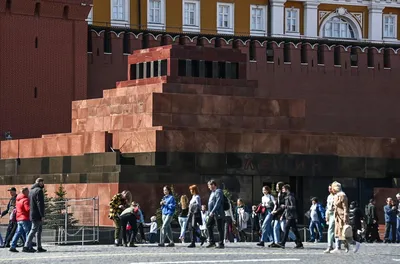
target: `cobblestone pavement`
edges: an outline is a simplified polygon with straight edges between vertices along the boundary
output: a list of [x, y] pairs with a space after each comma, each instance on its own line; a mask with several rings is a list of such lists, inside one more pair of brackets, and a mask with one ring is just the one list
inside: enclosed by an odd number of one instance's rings
[[146, 263], [162, 264], [173, 263], [180, 263], [184, 264], [197, 263], [239, 263], [243, 264], [250, 263], [305, 263], [309, 264], [355, 263], [359, 264], [368, 263], [378, 263], [383, 264], [400, 263], [400, 244], [363, 244], [359, 252], [355, 254], [351, 251], [348, 253], [343, 252], [336, 254], [324, 254], [325, 244], [318, 244], [304, 243], [305, 249], [298, 250], [291, 248], [295, 245], [289, 242], [286, 249], [279, 249], [259, 248], [253, 243], [232, 243], [226, 245], [226, 249], [208, 249], [198, 246], [193, 249], [186, 248], [187, 245], [178, 244], [173, 248], [160, 248], [155, 245], [140, 245], [136, 248], [115, 247], [111, 245], [65, 246], [47, 246], [48, 253], [12, 253], [5, 249], [0, 249], [0, 263], [27, 263], [31, 264], [64, 263], [89, 263], [102, 264], [133, 263], [137, 264]]

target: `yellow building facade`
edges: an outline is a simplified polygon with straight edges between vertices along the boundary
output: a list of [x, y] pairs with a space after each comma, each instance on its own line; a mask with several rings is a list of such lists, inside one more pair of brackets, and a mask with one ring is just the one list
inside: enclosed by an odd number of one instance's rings
[[383, 42], [398, 42], [400, 35], [400, 29], [397, 18], [400, 14], [400, 1], [383, 2], [378, 0], [365, 1], [359, 0], [294, 1], [276, 0], [94, 0], [93, 7], [88, 19], [89, 23], [97, 26], [118, 27], [179, 33], [216, 34], [244, 36], [304, 37], [309, 38], [318, 38], [360, 40], [369, 40]]

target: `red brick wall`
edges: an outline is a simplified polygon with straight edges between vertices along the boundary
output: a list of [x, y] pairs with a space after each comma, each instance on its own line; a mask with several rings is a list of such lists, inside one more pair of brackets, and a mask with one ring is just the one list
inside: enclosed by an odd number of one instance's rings
[[[89, 12], [90, 6], [71, 6], [69, 10], [69, 19], [62, 19], [63, 10], [68, 1], [57, 3], [41, 1], [40, 16], [34, 17], [35, 1], [12, 1], [11, 11], [0, 10], [0, 53], [0, 137], [3, 137], [5, 131], [11, 131], [13, 138], [37, 137], [45, 133], [70, 132], [71, 108], [71, 101], [87, 98], [87, 59], [86, 55], [87, 47], [87, 24], [84, 20]], [[37, 86], [37, 98], [34, 98], [34, 90]], [[5, 1], [0, 1], [0, 4], [5, 6]], [[37, 38], [37, 49], [35, 45], [35, 38]]]
[[[306, 99], [306, 129], [318, 132], [336, 132], [360, 134], [366, 136], [377, 136], [392, 137], [397, 136], [400, 128], [400, 120], [399, 115], [400, 105], [397, 101], [400, 92], [397, 88], [400, 78], [396, 71], [400, 66], [399, 56], [391, 51], [391, 69], [383, 69], [383, 51], [379, 52], [373, 47], [375, 68], [368, 68], [367, 49], [358, 49], [358, 67], [350, 67], [350, 49], [341, 48], [341, 59], [342, 67], [333, 67], [333, 47], [325, 47], [324, 57], [325, 66], [317, 66], [317, 44], [313, 48], [307, 44], [307, 51], [308, 65], [302, 65], [300, 59], [301, 44], [291, 46], [291, 64], [283, 64], [283, 45], [274, 44], [274, 63], [266, 63], [266, 43], [255, 42], [256, 50], [256, 62], [249, 62], [247, 66], [248, 79], [255, 79], [259, 81], [259, 88], [256, 95], [274, 98], [297, 98]], [[101, 90], [115, 87], [115, 82], [127, 78], [127, 63], [121, 59], [122, 54], [119, 49], [122, 45], [123, 37], [113, 38], [113, 47], [112, 54], [103, 54], [103, 40], [101, 34], [93, 40], [93, 54], [89, 54], [89, 58], [95, 57], [95, 51], [99, 50], [99, 55], [89, 63], [89, 97], [101, 97]], [[235, 46], [247, 54], [249, 53], [249, 42], [235, 41], [219, 41], [221, 48], [231, 48]], [[131, 38], [131, 49], [139, 49], [142, 44], [141, 36]], [[205, 46], [215, 46], [214, 39], [210, 42], [204, 38], [198, 41]], [[152, 41], [152, 46], [161, 42], [162, 36]], [[174, 41], [170, 40], [165, 43], [172, 44], [179, 44], [179, 38]], [[197, 39], [192, 43], [186, 38], [186, 44], [197, 44]]]

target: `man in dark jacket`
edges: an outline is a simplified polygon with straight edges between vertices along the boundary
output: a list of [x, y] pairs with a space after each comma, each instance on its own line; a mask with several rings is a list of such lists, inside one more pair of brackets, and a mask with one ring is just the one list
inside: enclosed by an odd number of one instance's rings
[[1, 218], [8, 214], [9, 214], [10, 217], [7, 229], [4, 243], [4, 247], [10, 247], [10, 243], [14, 235], [17, 228], [17, 222], [12, 218], [15, 218], [15, 214], [14, 210], [16, 205], [16, 199], [17, 195], [15, 186], [8, 189], [8, 190], [11, 196], [11, 197], [7, 205], [7, 209], [2, 212], [1, 213]]
[[304, 247], [303, 246], [299, 232], [297, 228], [297, 217], [298, 219], [297, 211], [296, 200], [294, 196], [291, 192], [290, 189], [290, 185], [287, 184], [283, 186], [282, 191], [286, 194], [285, 199], [285, 204], [280, 207], [285, 210], [283, 217], [287, 218], [286, 219], [286, 222], [284, 230], [284, 237], [282, 240], [282, 242], [277, 245], [280, 246], [278, 247], [285, 248], [285, 244], [288, 238], [290, 228], [292, 228], [292, 230], [296, 237], [296, 242], [295, 240], [297, 250], [298, 249], [302, 249]]
[[363, 214], [359, 207], [358, 208], [358, 204], [356, 201], [352, 201], [350, 205], [349, 212], [349, 223], [351, 227], [352, 225], [353, 235], [353, 239], [358, 242], [361, 242], [361, 239], [359, 237], [358, 232], [361, 231], [362, 227], [361, 221], [363, 218]]
[[30, 219], [32, 223], [31, 231], [27, 237], [24, 247], [22, 251], [30, 253], [36, 252], [32, 247], [32, 241], [35, 235], [36, 235], [37, 248], [37, 252], [46, 252], [47, 250], [43, 249], [41, 243], [41, 239], [42, 227], [45, 214], [44, 198], [44, 194], [43, 190], [44, 186], [44, 181], [42, 178], [38, 178], [35, 183], [31, 188], [29, 195], [30, 205]]
[[[284, 183], [279, 181], [276, 185], [277, 199], [275, 199], [275, 206], [272, 212], [274, 222], [273, 229], [273, 236], [274, 240], [273, 243], [268, 246], [269, 247], [278, 247], [277, 245], [281, 240], [280, 234], [281, 232], [281, 219], [284, 212], [284, 210], [281, 206], [285, 204], [285, 194], [282, 190]], [[282, 221], [284, 220], [283, 218]]]
[[380, 237], [379, 239], [378, 222], [378, 218], [377, 211], [375, 205], [375, 201], [374, 199], [370, 199], [369, 204], [368, 204], [366, 209], [365, 216], [367, 227], [366, 234], [365, 236], [367, 241], [371, 243], [377, 241], [377, 242], [381, 242]]
[[[217, 188], [217, 183], [213, 180], [208, 181], [208, 187], [211, 192], [208, 203], [209, 213], [209, 218], [207, 224], [207, 228], [209, 235], [209, 239], [210, 243], [207, 248], [213, 247], [220, 248], [224, 248], [224, 224], [225, 212], [223, 207], [224, 199], [224, 195], [221, 189]], [[215, 224], [217, 224], [217, 228], [219, 233], [220, 242], [217, 247], [215, 243], [213, 231]]]

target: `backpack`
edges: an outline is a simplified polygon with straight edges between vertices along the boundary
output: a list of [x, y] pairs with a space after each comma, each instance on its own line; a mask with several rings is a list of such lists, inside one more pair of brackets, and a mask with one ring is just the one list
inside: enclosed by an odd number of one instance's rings
[[223, 200], [223, 210], [226, 211], [230, 209], [230, 203], [228, 199], [225, 195], [223, 195], [224, 199]]

